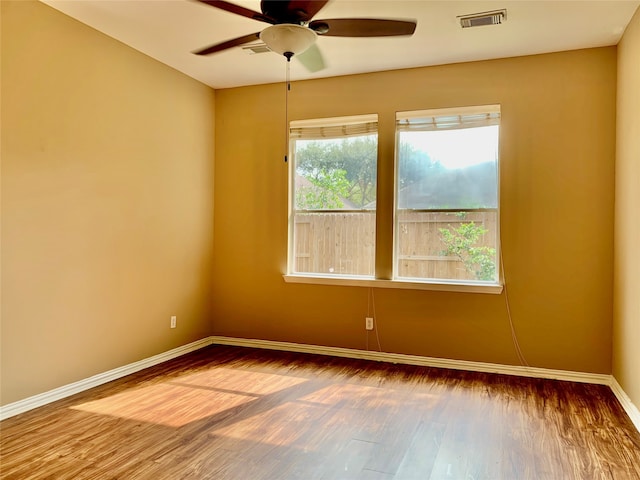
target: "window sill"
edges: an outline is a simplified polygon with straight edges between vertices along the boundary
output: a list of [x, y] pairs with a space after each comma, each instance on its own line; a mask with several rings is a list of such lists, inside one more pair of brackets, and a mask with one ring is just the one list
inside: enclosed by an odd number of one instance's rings
[[496, 294], [502, 293], [503, 288], [502, 284], [466, 283], [444, 282], [440, 283], [425, 281], [413, 281], [409, 279], [403, 280], [386, 280], [363, 277], [345, 277], [313, 275], [291, 274], [285, 274], [283, 277], [286, 283], [290, 283], [342, 286], [370, 287], [379, 288], [404, 289], [452, 292], [473, 293]]

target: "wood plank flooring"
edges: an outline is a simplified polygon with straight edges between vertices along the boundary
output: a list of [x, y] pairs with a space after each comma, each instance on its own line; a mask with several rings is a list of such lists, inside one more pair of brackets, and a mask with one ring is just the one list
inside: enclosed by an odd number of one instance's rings
[[311, 479], [414, 480], [526, 480], [605, 479], [640, 480], [640, 436], [607, 386], [602, 386], [354, 360], [226, 346], [213, 346], [1, 422], [0, 479], [141, 479], [162, 480], [193, 479], [240, 480]]

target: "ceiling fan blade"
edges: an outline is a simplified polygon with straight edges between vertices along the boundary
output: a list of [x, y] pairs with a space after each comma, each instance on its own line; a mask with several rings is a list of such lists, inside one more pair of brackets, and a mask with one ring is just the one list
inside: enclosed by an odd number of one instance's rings
[[267, 15], [252, 10], [223, 0], [197, 0], [200, 2], [219, 9], [238, 15], [272, 24], [276, 23], [275, 19], [271, 18]]
[[220, 43], [212, 45], [203, 49], [192, 52], [197, 55], [207, 55], [211, 54], [256, 40], [259, 38], [260, 32], [256, 32], [251, 34], [240, 37], [233, 39]]
[[278, 23], [289, 23], [300, 24], [308, 22], [327, 4], [329, 0], [291, 0], [287, 1], [281, 0], [261, 0], [261, 10], [267, 16], [278, 20]]
[[318, 34], [325, 36], [348, 37], [373, 37], [396, 36], [412, 35], [416, 27], [416, 20], [369, 19], [354, 19], [340, 19], [316, 20], [309, 23], [309, 27]]
[[314, 44], [301, 54], [295, 56], [306, 69], [310, 72], [314, 73], [326, 68], [326, 66], [321, 52], [317, 45], [318, 44]]
[[305, 16], [300, 18], [303, 22], [308, 22], [327, 4], [329, 0], [291, 0], [288, 7], [289, 11], [294, 12], [304, 12]]

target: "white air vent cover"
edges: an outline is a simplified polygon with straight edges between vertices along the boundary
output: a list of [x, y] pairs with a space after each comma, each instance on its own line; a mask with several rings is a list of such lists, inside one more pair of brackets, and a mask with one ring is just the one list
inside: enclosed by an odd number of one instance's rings
[[503, 23], [506, 19], [506, 9], [478, 13], [459, 16], [457, 18], [460, 20], [461, 28], [467, 28], [488, 25], [495, 25]]
[[258, 44], [254, 44], [241, 47], [243, 50], [250, 54], [255, 54], [271, 52], [265, 43], [256, 43]]

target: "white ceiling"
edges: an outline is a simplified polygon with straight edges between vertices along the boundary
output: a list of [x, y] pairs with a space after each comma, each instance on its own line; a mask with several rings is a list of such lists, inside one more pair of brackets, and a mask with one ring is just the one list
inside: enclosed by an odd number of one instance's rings
[[[319, 37], [317, 43], [323, 54], [327, 68], [312, 75], [294, 60], [291, 65], [291, 78], [295, 80], [525, 55], [617, 44], [639, 4], [640, 0], [579, 0], [565, 1], [543, 0], [532, 1], [520, 0], [491, 1], [477, 0], [458, 1], [402, 0], [333, 0], [313, 18], [405, 18], [417, 20], [417, 29], [412, 37], [388, 38], [355, 38]], [[268, 24], [231, 14], [192, 0], [40, 0], [56, 9], [214, 88], [222, 88], [284, 81], [286, 59], [273, 53], [251, 54], [238, 47], [206, 57], [196, 56], [190, 52], [213, 44], [264, 29]], [[455, 16], [507, 8], [507, 20], [504, 24], [463, 29], [459, 25]], [[238, 4], [259, 12], [259, 0], [234, 0]]]

